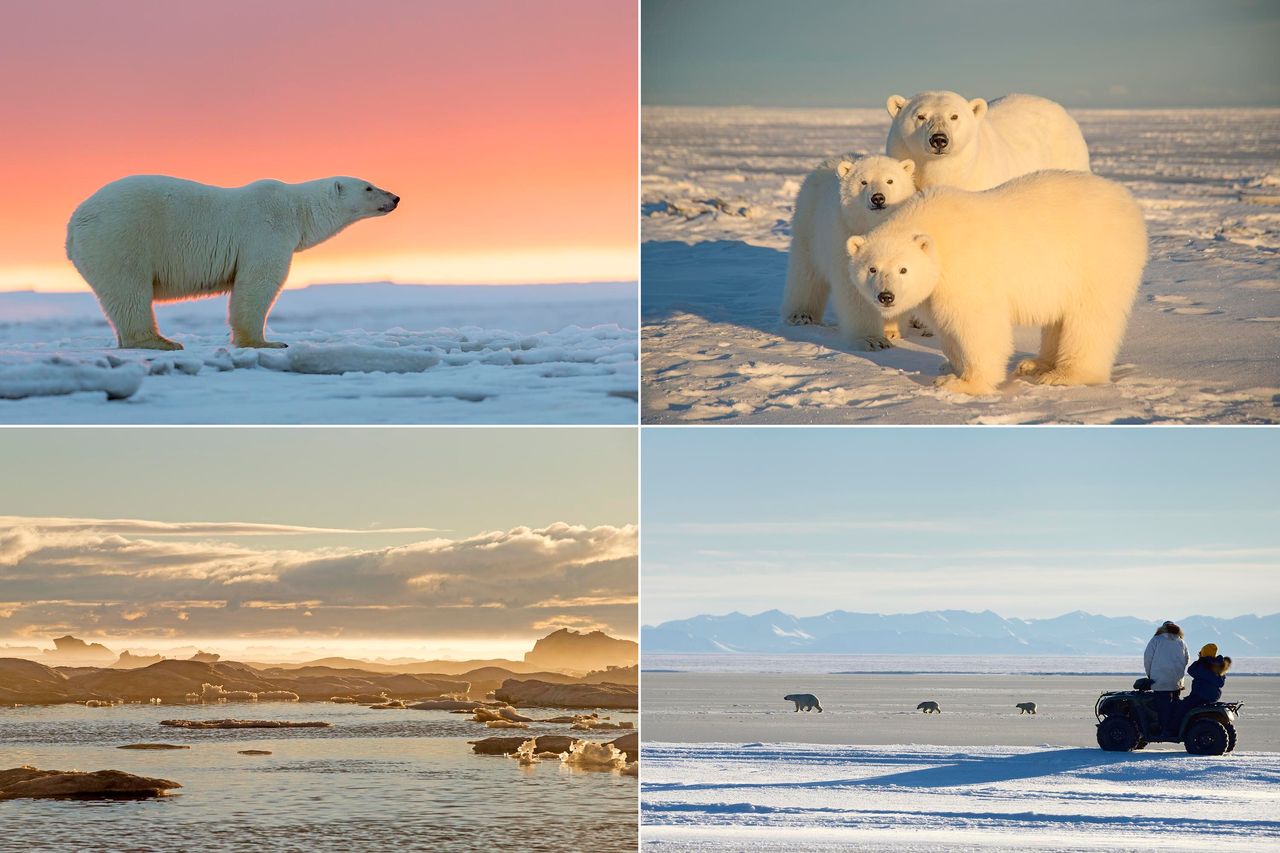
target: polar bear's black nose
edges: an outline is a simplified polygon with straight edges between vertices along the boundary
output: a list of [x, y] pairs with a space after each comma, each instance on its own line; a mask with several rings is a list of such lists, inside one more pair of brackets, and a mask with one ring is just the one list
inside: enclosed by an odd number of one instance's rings
[[940, 152], [948, 146], [949, 140], [945, 133], [938, 132], [933, 134], [929, 137], [929, 143], [936, 151]]
[[885, 197], [883, 193], [875, 193], [871, 196], [870, 200], [875, 207], [883, 207], [885, 203]]
[[391, 200], [393, 204], [398, 204], [399, 200], [400, 202], [400, 197], [397, 195], [393, 195]]
[[895, 297], [893, 293], [888, 291], [882, 291], [876, 296], [879, 303], [885, 306], [889, 306], [893, 304], [895, 300]]

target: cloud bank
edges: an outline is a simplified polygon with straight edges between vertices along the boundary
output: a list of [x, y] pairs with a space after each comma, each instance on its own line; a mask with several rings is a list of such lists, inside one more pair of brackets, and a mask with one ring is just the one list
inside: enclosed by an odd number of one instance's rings
[[147, 521], [0, 517], [0, 637], [32, 638], [61, 633], [174, 640], [198, 636], [355, 638], [528, 636], [558, 627], [599, 628], [628, 638], [636, 635], [637, 537], [635, 525], [586, 527], [560, 523], [537, 529], [521, 527], [460, 538], [434, 537], [391, 547], [256, 548], [228, 537], [314, 533], [430, 532], [429, 528], [370, 531], [231, 523], [167, 524]]

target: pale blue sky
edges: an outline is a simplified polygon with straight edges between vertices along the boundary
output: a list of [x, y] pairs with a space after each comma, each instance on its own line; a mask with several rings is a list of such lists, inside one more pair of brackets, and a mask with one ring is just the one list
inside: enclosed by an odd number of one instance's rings
[[810, 429], [796, 442], [796, 430], [736, 428], [646, 431], [642, 441], [642, 622], [649, 625], [702, 613], [755, 612], [776, 608], [802, 616], [838, 609], [890, 613], [942, 609], [991, 610], [1009, 617], [1043, 617], [1075, 610], [1150, 618], [1180, 618], [1194, 612], [1220, 616], [1280, 612], [1280, 459], [1273, 431], [1247, 428]]
[[889, 95], [943, 88], [989, 98], [1013, 91], [1037, 94], [1073, 107], [1280, 106], [1280, 4], [1266, 0], [1071, 0], [1014, 0], [858, 2], [847, 0], [642, 0], [642, 103], [646, 105], [715, 105], [881, 107]]

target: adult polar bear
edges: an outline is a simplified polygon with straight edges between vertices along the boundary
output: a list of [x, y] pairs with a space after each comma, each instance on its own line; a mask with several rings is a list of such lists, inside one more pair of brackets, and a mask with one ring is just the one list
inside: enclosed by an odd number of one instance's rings
[[282, 347], [286, 344], [264, 340], [265, 320], [288, 274], [293, 254], [321, 243], [360, 219], [384, 215], [397, 208], [399, 197], [355, 177], [337, 177], [296, 184], [265, 180], [234, 188], [220, 188], [167, 176], [130, 176], [105, 185], [74, 210], [68, 225], [66, 254], [96, 294], [122, 348], [177, 350], [183, 346], [159, 335], [152, 303], [196, 298], [230, 292], [228, 318], [235, 347]]
[[885, 153], [897, 159], [911, 158], [916, 164], [915, 183], [920, 189], [942, 185], [982, 191], [1021, 175], [1044, 169], [1090, 171], [1088, 148], [1077, 124], [1057, 102], [1026, 94], [1010, 94], [988, 103], [980, 98], [967, 101], [959, 94], [946, 91], [927, 91], [908, 99], [896, 94], [890, 97], [886, 105], [892, 120]]
[[955, 375], [940, 378], [937, 383], [948, 390], [969, 394], [988, 394], [1006, 379], [1015, 325], [1042, 326], [1042, 347], [1037, 359], [1022, 362], [1016, 371], [1041, 384], [1096, 384], [1108, 381], [1147, 258], [1146, 230], [1140, 208], [1125, 187], [1086, 172], [1046, 170], [1016, 178], [988, 191], [971, 192], [950, 187], [933, 187], [903, 204], [869, 235], [849, 238], [850, 276], [858, 291], [846, 297], [876, 305], [887, 320], [918, 309], [938, 335]]
[[[797, 196], [782, 309], [783, 321], [795, 325], [820, 323], [831, 291], [849, 291], [847, 241], [850, 235], [865, 233], [883, 220], [889, 211], [917, 191], [911, 177], [916, 165], [910, 160], [897, 160], [883, 156], [860, 157], [851, 154], [827, 160], [806, 177]], [[889, 339], [900, 336], [897, 320], [886, 322], [874, 307], [837, 297], [834, 301], [840, 325], [854, 342], [870, 351], [893, 346]]]

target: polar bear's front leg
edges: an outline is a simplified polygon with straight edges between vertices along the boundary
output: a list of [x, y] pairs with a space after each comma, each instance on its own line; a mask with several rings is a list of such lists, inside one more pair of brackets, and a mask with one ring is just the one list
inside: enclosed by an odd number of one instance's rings
[[955, 375], [942, 376], [935, 380], [935, 385], [947, 391], [972, 395], [982, 395], [994, 393], [997, 386], [1005, 380], [1008, 362], [1013, 352], [1012, 327], [1006, 318], [982, 316], [943, 331], [943, 348], [952, 364]]
[[287, 259], [283, 264], [268, 262], [252, 263], [238, 268], [229, 303], [229, 323], [231, 330], [232, 344], [237, 347], [282, 348], [288, 345], [282, 342], [268, 342], [264, 337], [266, 319], [287, 276], [289, 264]]
[[866, 351], [871, 351], [890, 348], [895, 345], [885, 333], [885, 322], [879, 311], [868, 303], [856, 290], [852, 283], [844, 283], [832, 293], [842, 335], [854, 346]]
[[820, 324], [829, 298], [830, 285], [826, 278], [815, 267], [809, 255], [810, 250], [806, 241], [794, 240], [788, 256], [787, 276], [781, 313], [784, 322], [793, 325]]

